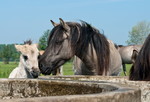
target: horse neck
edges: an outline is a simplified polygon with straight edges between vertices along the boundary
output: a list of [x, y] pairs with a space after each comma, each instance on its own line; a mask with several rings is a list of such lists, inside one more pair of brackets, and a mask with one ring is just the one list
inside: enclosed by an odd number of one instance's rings
[[79, 57], [83, 62], [88, 69], [92, 71], [96, 74], [101, 75], [107, 75], [107, 73], [109, 69], [109, 61], [110, 55], [109, 44], [105, 36], [101, 34], [95, 29], [90, 27], [90, 25], [88, 25], [85, 27], [83, 26], [81, 30], [82, 31], [78, 33], [79, 38], [76, 43], [75, 48], [75, 55]]
[[[92, 39], [89, 43], [87, 47], [88, 48], [82, 48], [79, 46], [81, 48], [78, 48], [79, 50], [78, 54], [77, 52], [76, 55], [77, 56], [82, 60], [85, 65], [87, 69], [91, 70], [94, 74], [99, 75], [109, 75], [110, 58], [110, 52], [109, 45], [110, 47], [110, 42], [107, 41], [109, 40], [104, 40], [104, 42], [102, 42], [106, 44], [98, 45], [94, 45], [97, 41], [101, 40], [102, 40], [104, 39], [101, 39], [97, 38], [99, 39]], [[99, 37], [98, 35], [97, 37]], [[93, 40], [97, 40], [95, 41]], [[83, 50], [80, 50], [81, 49]]]
[[84, 71], [85, 70], [92, 73], [96, 75], [97, 74], [97, 70], [95, 69], [98, 69], [97, 66], [98, 68], [97, 64], [98, 66], [97, 62], [97, 58], [96, 54], [95, 49], [92, 45], [93, 44], [89, 44], [88, 49], [87, 47], [87, 51], [84, 51], [82, 55], [82, 53], [79, 55], [75, 55], [77, 56], [81, 59], [85, 66], [84, 69], [85, 67]]

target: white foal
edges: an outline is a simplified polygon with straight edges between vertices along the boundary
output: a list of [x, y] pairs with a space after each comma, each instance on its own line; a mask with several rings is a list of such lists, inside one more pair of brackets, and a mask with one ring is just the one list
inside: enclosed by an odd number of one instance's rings
[[15, 47], [17, 50], [17, 51], [21, 52], [19, 65], [10, 73], [9, 78], [37, 78], [39, 76], [40, 72], [38, 65], [39, 51], [36, 44], [26, 44], [24, 45], [15, 45]]

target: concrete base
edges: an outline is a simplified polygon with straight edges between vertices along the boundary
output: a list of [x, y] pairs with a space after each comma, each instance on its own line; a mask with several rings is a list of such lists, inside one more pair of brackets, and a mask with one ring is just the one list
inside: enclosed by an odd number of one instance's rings
[[126, 86], [110, 82], [104, 81], [100, 81], [83, 80], [87, 78], [87, 77], [82, 76], [75, 77], [77, 76], [73, 76], [67, 77], [64, 76], [60, 77], [41, 77], [41, 79], [0, 79], [0, 102], [141, 102], [141, 93], [140, 89], [133, 86], [130, 86], [126, 85]]

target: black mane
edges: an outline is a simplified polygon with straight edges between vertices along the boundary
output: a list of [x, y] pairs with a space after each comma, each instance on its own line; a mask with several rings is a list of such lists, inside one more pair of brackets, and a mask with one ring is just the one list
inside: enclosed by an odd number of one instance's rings
[[140, 51], [138, 57], [136, 58], [135, 65], [134, 63], [132, 67], [131, 67], [129, 79], [132, 80], [143, 80], [150, 81], [150, 34], [149, 34], [143, 45], [143, 46]]

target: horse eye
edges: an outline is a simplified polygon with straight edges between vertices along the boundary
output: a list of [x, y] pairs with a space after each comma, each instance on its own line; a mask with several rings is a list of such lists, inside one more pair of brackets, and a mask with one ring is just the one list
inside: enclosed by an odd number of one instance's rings
[[36, 58], [40, 59], [40, 55]]
[[26, 61], [28, 58], [26, 55], [23, 55], [24, 60]]
[[64, 41], [62, 40], [60, 41], [56, 41], [56, 44], [59, 45]]

